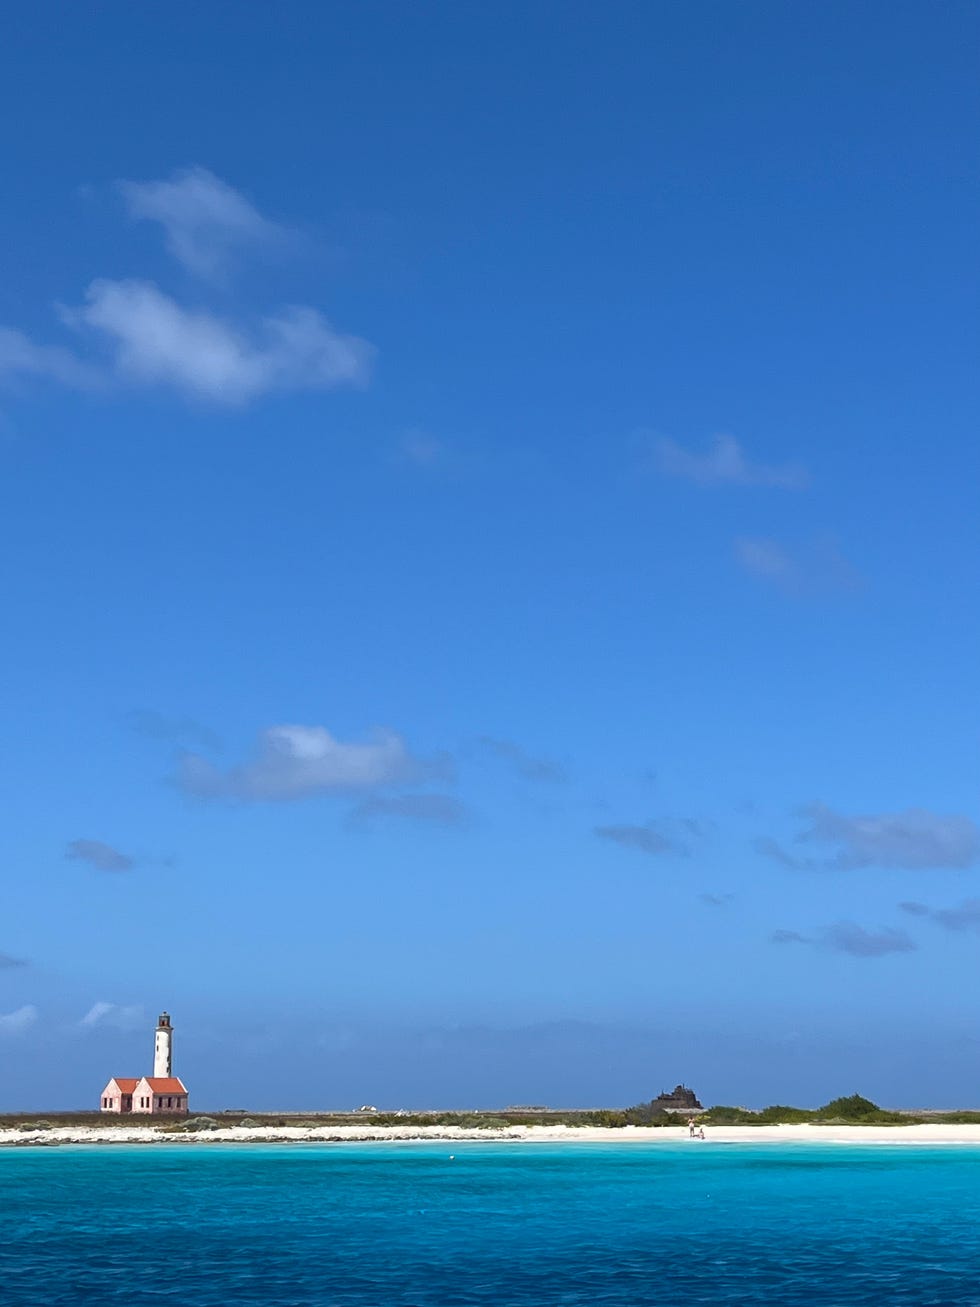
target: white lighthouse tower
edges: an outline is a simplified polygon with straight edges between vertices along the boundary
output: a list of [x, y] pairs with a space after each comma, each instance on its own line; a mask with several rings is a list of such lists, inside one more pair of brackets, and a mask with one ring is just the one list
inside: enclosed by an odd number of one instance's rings
[[155, 1035], [154, 1048], [154, 1065], [153, 1076], [157, 1078], [172, 1077], [173, 1054], [173, 1033], [170, 1016], [166, 1011], [160, 1015]]

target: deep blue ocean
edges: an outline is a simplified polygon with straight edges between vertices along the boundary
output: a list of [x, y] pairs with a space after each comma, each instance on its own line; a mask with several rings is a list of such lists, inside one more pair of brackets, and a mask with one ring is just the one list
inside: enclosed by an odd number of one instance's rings
[[0, 1150], [0, 1304], [4, 1307], [154, 1307], [274, 1307], [539, 1307], [578, 1304], [980, 1304], [980, 1148], [822, 1145], [728, 1145], [684, 1141], [684, 1145], [431, 1144], [367, 1145], [70, 1147]]

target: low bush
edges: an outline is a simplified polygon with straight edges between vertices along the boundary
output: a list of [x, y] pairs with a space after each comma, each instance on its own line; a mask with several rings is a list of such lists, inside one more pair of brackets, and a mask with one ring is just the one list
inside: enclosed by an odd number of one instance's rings
[[849, 1096], [836, 1098], [817, 1110], [813, 1115], [819, 1119], [843, 1121], [859, 1121], [881, 1111], [878, 1105], [858, 1094], [854, 1094]]

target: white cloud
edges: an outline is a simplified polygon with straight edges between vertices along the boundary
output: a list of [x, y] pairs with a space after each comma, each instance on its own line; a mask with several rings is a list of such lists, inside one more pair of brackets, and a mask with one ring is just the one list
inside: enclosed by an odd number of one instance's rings
[[854, 567], [841, 553], [833, 539], [824, 538], [808, 543], [797, 557], [775, 540], [763, 537], [741, 537], [734, 541], [735, 559], [745, 571], [791, 594], [809, 596], [861, 589], [863, 579]]
[[266, 219], [242, 194], [201, 166], [175, 172], [170, 179], [145, 182], [121, 181], [118, 185], [131, 217], [159, 223], [164, 228], [166, 249], [187, 269], [198, 276], [212, 277], [224, 270], [236, 252], [247, 248], [282, 244], [289, 238], [286, 229]]
[[367, 821], [377, 818], [392, 817], [431, 822], [449, 826], [464, 823], [466, 816], [466, 806], [452, 795], [437, 793], [417, 793], [393, 796], [383, 795], [372, 795], [359, 803], [352, 814], [352, 821]]
[[839, 848], [832, 862], [842, 869], [877, 866], [914, 870], [936, 868], [962, 869], [976, 864], [980, 856], [980, 830], [969, 817], [934, 813], [923, 809], [910, 809], [899, 813], [851, 816], [838, 813], [823, 804], [814, 803], [804, 811], [812, 824], [797, 837], [802, 841], [836, 844]]
[[486, 752], [508, 763], [521, 775], [530, 780], [559, 782], [566, 779], [566, 773], [561, 764], [547, 758], [537, 757], [529, 753], [514, 740], [483, 736], [477, 742]]
[[736, 559], [745, 570], [755, 575], [778, 582], [789, 583], [795, 581], [799, 571], [798, 566], [785, 550], [773, 540], [761, 538], [740, 538], [735, 541], [735, 551]]
[[102, 1001], [94, 1004], [78, 1022], [80, 1028], [91, 1029], [101, 1026], [108, 1026], [122, 1030], [136, 1030], [145, 1024], [144, 1009], [139, 1005], [124, 1006]]
[[654, 446], [659, 468], [666, 474], [689, 480], [704, 486], [727, 484], [792, 489], [803, 488], [808, 482], [808, 475], [803, 467], [795, 464], [769, 465], [753, 462], [747, 458], [739, 442], [731, 435], [722, 434], [714, 437], [704, 452], [691, 452], [668, 437], [657, 438]]
[[68, 844], [65, 856], [69, 859], [86, 861], [101, 871], [122, 872], [132, 870], [135, 861], [129, 856], [100, 840], [86, 839], [75, 839]]
[[962, 901], [957, 907], [934, 909], [917, 902], [904, 902], [899, 905], [902, 910], [914, 916], [929, 918], [951, 931], [971, 931], [980, 934], [980, 899], [971, 898]]
[[443, 759], [425, 761], [412, 756], [400, 734], [380, 728], [366, 742], [342, 742], [322, 726], [276, 725], [261, 732], [253, 760], [223, 773], [200, 755], [188, 754], [182, 760], [177, 780], [183, 790], [204, 798], [230, 797], [245, 800], [287, 800], [337, 792], [369, 790], [393, 784], [416, 782], [448, 774], [448, 763]]
[[62, 385], [83, 389], [99, 385], [98, 373], [80, 360], [69, 350], [55, 346], [38, 345], [18, 330], [0, 327], [0, 381], [22, 378], [46, 379], [55, 381]]
[[446, 448], [443, 442], [421, 431], [410, 431], [402, 438], [399, 449], [400, 461], [422, 467], [431, 466], [446, 456]]
[[844, 920], [819, 928], [814, 935], [805, 935], [794, 930], [781, 929], [774, 931], [770, 937], [771, 942], [778, 944], [801, 944], [862, 958], [874, 958], [896, 953], [908, 953], [916, 950], [917, 946], [905, 931], [893, 928], [868, 929], [856, 923]]
[[[93, 279], [80, 306], [59, 309], [63, 323], [86, 338], [77, 350], [36, 342], [15, 328], [0, 327], [0, 382], [34, 379], [76, 388], [94, 388], [114, 383], [173, 387], [184, 394], [224, 404], [242, 405], [264, 394], [363, 385], [367, 382], [375, 350], [362, 338], [336, 330], [315, 307], [288, 304], [262, 316], [223, 316], [202, 306], [181, 304], [151, 281], [136, 279]], [[186, 267], [205, 276], [218, 272], [236, 250], [248, 245], [282, 242], [290, 233], [261, 215], [244, 197], [205, 169], [195, 167], [162, 181], [119, 183], [131, 216], [160, 223], [168, 249]]]
[[794, 870], [854, 870], [874, 867], [897, 870], [966, 869], [980, 862], [980, 828], [967, 816], [941, 814], [922, 809], [908, 809], [902, 812], [848, 816], [819, 803], [812, 803], [801, 811], [810, 824], [796, 835], [794, 844], [831, 845], [832, 852], [825, 858], [800, 857], [767, 836], [755, 842], [757, 851]]
[[878, 957], [893, 953], [904, 953], [914, 951], [917, 946], [905, 931], [893, 928], [870, 930], [850, 921], [841, 921], [823, 929], [821, 936], [822, 945], [829, 949], [859, 957]]
[[677, 845], [652, 822], [643, 825], [629, 824], [598, 826], [594, 828], [594, 834], [600, 838], [608, 840], [625, 847], [635, 849], [645, 854], [658, 855], [681, 852]]
[[25, 1005], [14, 1011], [6, 1014], [0, 1014], [0, 1036], [9, 1035], [17, 1035], [24, 1032], [38, 1020], [39, 1010], [33, 1005]]
[[63, 311], [63, 319], [74, 328], [88, 328], [100, 334], [110, 347], [113, 372], [134, 383], [171, 385], [189, 394], [223, 403], [241, 404], [268, 392], [331, 388], [345, 384], [358, 385], [366, 382], [374, 349], [363, 339], [337, 332], [314, 308], [293, 305], [262, 319], [253, 331], [204, 310], [184, 308], [150, 282], [136, 280], [114, 281], [102, 279], [90, 284], [84, 307]]

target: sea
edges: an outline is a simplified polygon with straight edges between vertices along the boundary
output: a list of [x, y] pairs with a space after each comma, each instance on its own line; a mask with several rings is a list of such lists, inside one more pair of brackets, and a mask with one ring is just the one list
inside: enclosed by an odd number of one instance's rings
[[0, 1150], [0, 1305], [7, 1307], [405, 1307], [567, 1307], [573, 1305], [806, 1304], [980, 1304], [980, 1147], [964, 1146], [715, 1143], [686, 1140], [668, 1144], [435, 1143], [367, 1144], [68, 1146]]

